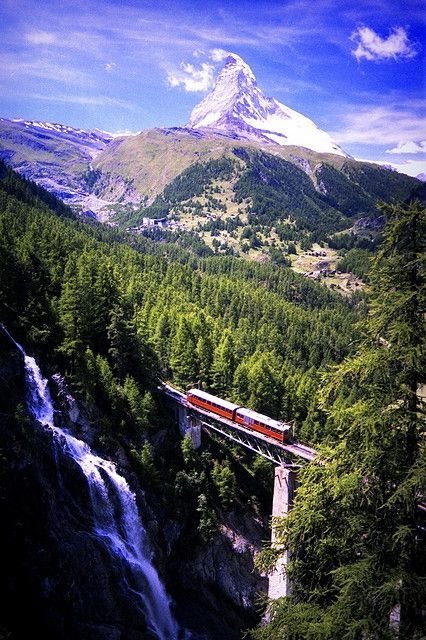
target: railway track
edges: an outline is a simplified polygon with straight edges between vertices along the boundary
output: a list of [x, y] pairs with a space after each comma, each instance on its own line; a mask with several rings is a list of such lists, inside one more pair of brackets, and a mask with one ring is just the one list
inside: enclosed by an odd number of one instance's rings
[[316, 455], [316, 451], [307, 445], [299, 442], [281, 443], [266, 435], [260, 434], [244, 427], [218, 415], [192, 405], [187, 402], [185, 394], [169, 384], [163, 383], [161, 390], [170, 398], [195, 413], [221, 423], [227, 427], [235, 430], [238, 432], [247, 434], [282, 450], [307, 461], [312, 461]]

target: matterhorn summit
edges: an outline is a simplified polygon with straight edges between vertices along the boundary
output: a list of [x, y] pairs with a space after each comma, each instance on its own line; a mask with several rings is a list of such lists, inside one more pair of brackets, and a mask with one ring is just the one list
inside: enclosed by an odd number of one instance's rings
[[331, 153], [345, 156], [347, 155], [331, 138], [326, 132], [318, 128], [312, 120], [282, 104], [273, 98], [266, 97], [258, 87], [255, 76], [249, 66], [236, 54], [229, 54], [212, 90], [192, 111], [188, 125], [190, 128], [223, 133], [238, 137], [282, 145], [292, 145], [304, 147], [317, 152]]

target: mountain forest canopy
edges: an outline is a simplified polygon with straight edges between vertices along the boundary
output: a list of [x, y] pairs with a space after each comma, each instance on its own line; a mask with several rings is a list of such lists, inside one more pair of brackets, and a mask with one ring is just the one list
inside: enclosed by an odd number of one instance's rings
[[[253, 638], [273, 640], [420, 638], [425, 563], [417, 521], [416, 501], [424, 489], [424, 447], [423, 406], [418, 393], [424, 382], [424, 251], [425, 209], [418, 204], [388, 206], [382, 211], [388, 219], [383, 242], [370, 274], [371, 294], [368, 310], [362, 295], [345, 299], [283, 266], [247, 262], [228, 256], [199, 256], [171, 242], [150, 240], [82, 219], [49, 194], [0, 165], [0, 320], [51, 372], [60, 370], [78, 401], [98, 408], [97, 428], [99, 444], [117, 440], [129, 451], [135, 468], [159, 494], [163, 486], [168, 501], [185, 513], [191, 500], [199, 538], [208, 541], [218, 523], [212, 497], [228, 510], [237, 489], [234, 478], [239, 456], [212, 463], [182, 444], [182, 467], [162, 472], [164, 461], [147, 436], [155, 432], [162, 409], [156, 388], [160, 379], [169, 379], [181, 387], [197, 384], [215, 394], [275, 417], [293, 421], [295, 437], [320, 447], [323, 464], [304, 467], [295, 508], [282, 526], [283, 541], [293, 552], [289, 575], [294, 586], [292, 596], [275, 604], [268, 624], [253, 631]], [[266, 203], [263, 215], [268, 217], [267, 183], [289, 168], [259, 155], [253, 168], [267, 176], [258, 196], [252, 192], [250, 172], [240, 184], [241, 192]], [[191, 184], [182, 180], [166, 193], [170, 202]], [[391, 610], [401, 611], [398, 630], [388, 623]], [[211, 171], [230, 172], [230, 163], [218, 164]], [[261, 485], [262, 470], [254, 465], [250, 471]], [[12, 421], [15, 426], [24, 422], [17, 409]], [[2, 474], [8, 466], [2, 458]], [[166, 479], [170, 471], [174, 484]]]
[[[77, 219], [58, 202], [55, 212], [48, 208], [31, 185], [20, 180], [7, 169], [3, 169], [1, 222], [2, 226], [1, 305], [3, 321], [26, 339], [26, 343], [46, 351], [72, 380], [86, 379], [94, 357], [105, 375], [121, 384], [128, 375], [145, 389], [156, 376], [171, 378], [181, 387], [199, 381], [203, 387], [223, 396], [296, 421], [297, 429], [303, 430], [321, 370], [327, 365], [340, 360], [351, 351], [354, 336], [353, 323], [356, 311], [352, 304], [287, 269], [243, 262], [227, 257], [199, 259], [173, 246], [123, 234], [94, 223], [87, 224]], [[267, 379], [271, 380], [272, 395], [259, 391]], [[104, 384], [102, 394], [113, 393], [114, 385]], [[306, 434], [312, 441], [318, 437], [314, 434]], [[21, 295], [14, 295], [19, 284]], [[86, 393], [92, 388], [89, 378]]]

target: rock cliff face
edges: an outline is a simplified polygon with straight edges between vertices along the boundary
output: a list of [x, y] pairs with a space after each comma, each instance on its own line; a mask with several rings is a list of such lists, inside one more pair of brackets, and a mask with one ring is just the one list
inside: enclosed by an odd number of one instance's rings
[[253, 566], [253, 558], [255, 551], [259, 550], [262, 536], [265, 532], [260, 526], [248, 518], [233, 516], [227, 518], [227, 524], [221, 526], [219, 535], [214, 538], [211, 543], [201, 548], [190, 558], [182, 559], [176, 556], [176, 574], [180, 575], [179, 588], [176, 598], [183, 618], [188, 624], [192, 621], [196, 629], [201, 629], [210, 640], [232, 640], [243, 637], [243, 631], [259, 623], [257, 605], [259, 597], [267, 592], [267, 581], [259, 577]]
[[[69, 456], [59, 456], [55, 461], [51, 431], [39, 425], [34, 428], [23, 407], [25, 391], [22, 384], [23, 375], [20, 358], [10, 352], [10, 364], [2, 358], [2, 387], [6, 378], [8, 384], [10, 401], [3, 408], [0, 436], [0, 448], [2, 452], [1, 515], [0, 547], [3, 553], [1, 591], [4, 615], [2, 622], [13, 638], [27, 638], [30, 631], [48, 639], [114, 640], [120, 638], [139, 639], [152, 639], [137, 601], [130, 599], [124, 589], [119, 565], [114, 563], [92, 531], [92, 518], [87, 483], [74, 461]], [[1, 395], [5, 399], [4, 388]]]
[[78, 204], [86, 211], [91, 205], [93, 212], [108, 203], [95, 197], [91, 191], [92, 171], [92, 162], [109, 144], [112, 139], [111, 135], [97, 130], [87, 131], [65, 125], [17, 119], [11, 120], [0, 117], [0, 158], [27, 178], [33, 180], [68, 204]]
[[[21, 357], [0, 337], [0, 396], [2, 400], [0, 430], [0, 519], [0, 547], [3, 555], [0, 594], [4, 613], [0, 621], [0, 634], [10, 632], [14, 640], [26, 639], [37, 631], [46, 640], [152, 640], [156, 637], [149, 631], [138, 599], [130, 597], [123, 585], [122, 566], [114, 561], [93, 533], [93, 517], [87, 482], [72, 457], [59, 455], [52, 443], [52, 432], [31, 421], [25, 409], [25, 390]], [[236, 640], [241, 637], [241, 630], [256, 623], [255, 603], [257, 594], [265, 589], [264, 581], [253, 573], [253, 554], [265, 533], [261, 526], [243, 517], [231, 516], [210, 543], [189, 551], [184, 539], [186, 523], [173, 521], [161, 511], [156, 511], [156, 502], [138, 488], [125, 455], [122, 451], [118, 459], [136, 493], [140, 513], [148, 531], [157, 532], [156, 561], [161, 577], [174, 601], [173, 609], [180, 626], [191, 630], [193, 640]], [[67, 420], [69, 427], [92, 438], [91, 428], [76, 405], [67, 400], [62, 381], [56, 376], [57, 398], [62, 400], [61, 421]]]

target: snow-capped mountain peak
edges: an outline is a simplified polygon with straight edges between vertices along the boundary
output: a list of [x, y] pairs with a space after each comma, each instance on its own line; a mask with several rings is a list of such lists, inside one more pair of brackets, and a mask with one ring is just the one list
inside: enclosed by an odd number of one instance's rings
[[302, 146], [318, 152], [325, 152], [346, 156], [345, 152], [335, 143], [326, 132], [318, 128], [312, 120], [282, 104], [273, 98], [266, 97], [257, 85], [256, 79], [250, 67], [237, 54], [230, 54], [225, 61], [224, 66], [218, 76], [213, 90], [193, 109], [188, 126], [195, 129], [207, 129], [241, 137], [282, 145]]
[[220, 75], [220, 79], [222, 80], [226, 78], [233, 79], [240, 82], [242, 87], [249, 84], [256, 85], [256, 79], [250, 67], [241, 57], [236, 54], [229, 54], [225, 60], [224, 66]]

